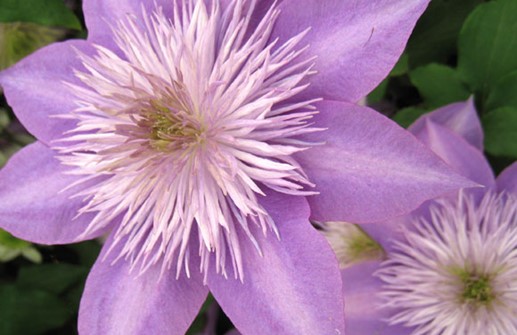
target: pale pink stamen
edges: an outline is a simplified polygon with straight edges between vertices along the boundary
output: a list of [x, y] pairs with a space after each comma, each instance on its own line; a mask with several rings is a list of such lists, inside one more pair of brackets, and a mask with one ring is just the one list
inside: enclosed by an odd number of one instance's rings
[[[296, 49], [305, 31], [278, 47], [278, 41], [270, 41], [270, 34], [280, 11], [273, 5], [254, 30], [250, 31], [250, 18], [256, 1], [235, 0], [223, 13], [218, 0], [207, 6], [204, 1], [182, 1], [182, 5], [176, 4], [173, 20], [167, 19], [159, 7], [151, 16], [143, 10], [144, 23], [130, 17], [113, 27], [119, 52], [96, 46], [97, 54], [92, 57], [78, 52], [86, 71], [77, 70], [76, 74], [84, 86], [68, 85], [77, 97], [78, 108], [71, 114], [78, 122], [76, 128], [55, 144], [63, 164], [73, 167], [70, 173], [85, 177], [80, 181], [91, 185], [78, 195], [86, 200], [80, 213], [97, 213], [88, 229], [93, 231], [108, 220], [120, 220], [114, 232], [115, 245], [123, 245], [120, 256], [129, 260], [142, 271], [160, 261], [164, 270], [175, 267], [178, 275], [182, 268], [189, 274], [188, 261], [192, 254], [192, 239], [198, 239], [201, 271], [206, 274], [213, 257], [216, 271], [227, 277], [227, 264], [231, 265], [235, 277], [244, 278], [240, 244], [252, 242], [261, 252], [248, 226], [258, 225], [264, 234], [271, 230], [278, 236], [276, 225], [260, 203], [264, 187], [279, 192], [303, 196], [315, 193], [305, 188], [313, 186], [292, 155], [315, 145], [295, 139], [299, 135], [320, 130], [307, 123], [316, 112], [312, 104], [319, 99], [291, 102], [307, 85], [304, 80], [311, 74], [313, 60], [296, 60], [305, 47]], [[239, 240], [238, 231], [247, 236], [249, 241]]]

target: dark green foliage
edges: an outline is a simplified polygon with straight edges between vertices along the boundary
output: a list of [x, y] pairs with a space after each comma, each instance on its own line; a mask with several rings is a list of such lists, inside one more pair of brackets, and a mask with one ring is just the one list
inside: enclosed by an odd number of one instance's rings
[[410, 77], [411, 81], [419, 91], [420, 95], [424, 98], [425, 106], [429, 109], [433, 109], [454, 102], [466, 100], [470, 94], [465, 85], [460, 79], [455, 69], [441, 64], [432, 63], [427, 65], [419, 67], [410, 73]]
[[467, 19], [460, 33], [458, 46], [459, 50], [458, 69], [461, 75], [473, 91], [480, 94], [482, 102], [502, 77], [513, 71], [517, 70], [517, 22], [516, 18], [517, 8], [517, 0], [497, 0], [478, 6]]
[[485, 114], [482, 119], [485, 132], [485, 143], [486, 151], [495, 156], [503, 156], [517, 158], [517, 108], [509, 107], [502, 107]]
[[0, 284], [0, 313], [1, 317], [0, 326], [0, 334], [5, 335], [34, 335], [41, 334], [46, 331], [64, 325], [67, 320], [70, 316], [70, 312], [67, 308], [64, 302], [54, 295], [43, 290], [28, 288], [23, 288], [15, 284]]
[[81, 30], [81, 25], [78, 19], [72, 11], [64, 4], [63, 0], [32, 0], [28, 1], [12, 0], [2, 0], [0, 3], [0, 22], [8, 23], [17, 22], [29, 22], [47, 26], [67, 28]]
[[100, 250], [100, 246], [95, 240], [70, 246], [56, 247], [43, 247], [39, 248], [44, 257], [43, 264], [34, 264], [20, 258], [8, 263], [0, 264], [0, 334], [5, 335], [58, 334], [74, 334], [76, 326], [76, 316], [86, 277], [92, 265]]
[[507, 75], [503, 76], [495, 85], [490, 91], [485, 106], [487, 110], [492, 110], [501, 107], [508, 106], [512, 107], [517, 108], [517, 69]]
[[479, 4], [485, 2], [482, 0], [433, 0], [426, 11], [417, 24], [411, 38], [408, 43], [407, 50], [410, 66], [415, 67], [433, 62], [448, 63], [453, 62], [457, 54], [456, 49], [457, 38], [464, 21], [473, 9]]

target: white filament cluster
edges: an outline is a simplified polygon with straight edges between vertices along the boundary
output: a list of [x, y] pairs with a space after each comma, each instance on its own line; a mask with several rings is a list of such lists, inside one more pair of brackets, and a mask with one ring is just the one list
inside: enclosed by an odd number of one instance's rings
[[[269, 230], [278, 235], [275, 224], [258, 199], [264, 196], [264, 188], [292, 195], [314, 194], [305, 187], [313, 187], [292, 155], [314, 145], [295, 139], [297, 135], [320, 130], [307, 123], [315, 112], [312, 101], [297, 101], [292, 98], [304, 89], [314, 60], [298, 60], [305, 48], [296, 49], [305, 31], [280, 45], [269, 37], [279, 12], [274, 4], [258, 24], [250, 20], [256, 1], [234, 0], [223, 10], [219, 1], [191, 1], [175, 2], [173, 17], [168, 18], [159, 7], [152, 13], [143, 12], [143, 22], [132, 16], [112, 27], [118, 51], [96, 45], [96, 56], [79, 55], [86, 70], [75, 71], [83, 85], [69, 85], [77, 98], [78, 107], [68, 117], [77, 120], [77, 127], [56, 144], [62, 163], [72, 167], [71, 173], [79, 175], [84, 190], [76, 195], [86, 200], [79, 214], [92, 212], [97, 214], [88, 229], [93, 230], [111, 220], [119, 220], [114, 232], [115, 244], [123, 247], [120, 255], [144, 272], [148, 266], [161, 262], [165, 271], [175, 266], [178, 275], [183, 267], [189, 275], [189, 258], [197, 251], [201, 259], [201, 272], [206, 273], [214, 258], [216, 271], [227, 277], [227, 263], [232, 265], [234, 277], [243, 278], [243, 264], [240, 245], [251, 241], [260, 250], [249, 225], [257, 225], [265, 235]], [[246, 235], [250, 241], [240, 241], [238, 233]]]
[[377, 274], [385, 283], [382, 293], [386, 308], [393, 309], [394, 313], [388, 321], [392, 324], [402, 324], [409, 327], [415, 327], [413, 335], [456, 335], [479, 334], [502, 335], [517, 334], [517, 198], [512, 195], [487, 193], [481, 201], [461, 194], [457, 202], [441, 201], [431, 209], [431, 215], [429, 220], [422, 219], [404, 231], [406, 240], [397, 242], [395, 250], [389, 257]]

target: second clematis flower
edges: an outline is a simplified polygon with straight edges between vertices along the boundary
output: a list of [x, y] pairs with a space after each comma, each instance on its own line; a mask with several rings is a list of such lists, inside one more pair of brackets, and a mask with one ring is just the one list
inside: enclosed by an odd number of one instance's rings
[[346, 306], [346, 330], [348, 335], [376, 334], [387, 335], [491, 334], [496, 335], [516, 334], [517, 290], [517, 163], [513, 163], [496, 178], [482, 152], [483, 133], [472, 99], [441, 108], [422, 117], [409, 128], [412, 133], [459, 172], [486, 187], [464, 189], [457, 194], [438, 198], [425, 203], [411, 214], [385, 222], [356, 226], [327, 223], [322, 226], [344, 266], [343, 275]]
[[354, 104], [382, 80], [397, 60], [416, 21], [429, 0], [289, 1], [257, 1], [235, 0], [195, 1], [83, 0], [89, 40], [66, 41], [43, 49], [0, 74], [0, 83], [16, 115], [38, 141], [19, 152], [0, 173], [0, 226], [20, 238], [43, 244], [72, 243], [109, 233], [109, 237], [86, 283], [80, 309], [79, 326], [80, 334], [184, 334], [210, 290], [240, 332], [247, 334], [344, 334], [341, 280], [335, 257], [324, 239], [311, 226], [308, 219], [371, 222], [407, 213], [429, 199], [473, 184], [458, 175], [408, 133], [374, 111]]

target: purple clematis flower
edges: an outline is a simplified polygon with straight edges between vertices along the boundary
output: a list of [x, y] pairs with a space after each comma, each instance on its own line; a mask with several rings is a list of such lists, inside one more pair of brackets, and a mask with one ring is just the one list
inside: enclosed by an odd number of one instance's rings
[[0, 173], [0, 226], [18, 237], [43, 244], [72, 243], [110, 233], [100, 257], [88, 277], [80, 308], [79, 327], [80, 334], [183, 334], [196, 315], [209, 289], [242, 334], [344, 334], [341, 279], [335, 257], [324, 238], [311, 227], [308, 219], [371, 222], [407, 213], [429, 199], [473, 184], [457, 174], [408, 133], [374, 111], [354, 104], [384, 78], [399, 56], [416, 21], [426, 7], [429, 0], [283, 1], [83, 0], [89, 40], [66, 41], [41, 50], [0, 74], [0, 83], [17, 116], [38, 141], [19, 152]]
[[464, 189], [454, 196], [443, 197], [428, 201], [410, 215], [379, 224], [349, 225], [346, 229], [331, 223], [324, 226], [331, 243], [339, 251], [338, 255], [347, 265], [342, 272], [345, 296], [346, 334], [351, 335], [371, 334], [394, 335], [485, 334], [501, 335], [517, 333], [516, 313], [517, 285], [517, 162], [510, 166], [496, 179], [482, 152], [483, 134], [472, 98], [466, 102], [453, 104], [439, 109], [420, 118], [408, 129], [418, 138], [459, 172], [487, 187], [483, 189]]

